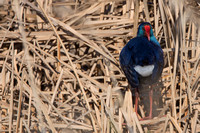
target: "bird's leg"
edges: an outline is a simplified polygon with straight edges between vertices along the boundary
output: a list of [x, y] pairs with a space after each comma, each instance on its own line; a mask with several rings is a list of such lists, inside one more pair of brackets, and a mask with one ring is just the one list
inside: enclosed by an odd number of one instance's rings
[[135, 108], [136, 116], [138, 113], [138, 99], [139, 97], [138, 88], [135, 88]]
[[152, 110], [153, 96], [153, 90], [151, 86], [149, 94], [150, 106], [149, 117], [151, 120], [152, 116]]
[[152, 119], [152, 110], [153, 96], [153, 90], [151, 85], [149, 95], [150, 104], [150, 107], [149, 116], [145, 117], [139, 120], [143, 121], [142, 120]]

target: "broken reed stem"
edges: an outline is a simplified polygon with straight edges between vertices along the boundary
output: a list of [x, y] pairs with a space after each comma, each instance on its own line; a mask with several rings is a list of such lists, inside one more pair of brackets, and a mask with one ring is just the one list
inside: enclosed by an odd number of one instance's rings
[[[57, 38], [57, 57], [59, 61], [61, 58], [61, 56], [60, 53], [61, 55], [60, 50], [60, 42]], [[57, 70], [60, 71], [59, 68], [60, 70], [60, 62], [58, 62], [57, 66], [58, 64]]]
[[[16, 132], [17, 133], [18, 133], [18, 128], [20, 124], [19, 121], [20, 123], [21, 115], [21, 110], [22, 102], [23, 88], [24, 72], [23, 70], [22, 75], [22, 79], [21, 80], [19, 89], [20, 89], [19, 99], [18, 102], [19, 102], [18, 105], [17, 118]], [[21, 126], [22, 126], [22, 125], [21, 124]]]
[[134, 38], [137, 34], [138, 23], [139, 9], [139, 0], [135, 0], [134, 2], [135, 8], [134, 7], [135, 11], [135, 12], [134, 16], [135, 14], [134, 19], [134, 25], [133, 32], [133, 36]]
[[[55, 97], [58, 92], [58, 89], [63, 75], [63, 71], [64, 73], [63, 69], [61, 69], [61, 73], [60, 74], [57, 82], [55, 87], [54, 91], [51, 101], [52, 105], [53, 104]], [[49, 115], [51, 108], [51, 106], [49, 106], [48, 113]]]
[[11, 94], [10, 101], [9, 116], [9, 133], [13, 132], [12, 131], [12, 129], [13, 125], [12, 127], [13, 119], [13, 96], [14, 92], [13, 94], [14, 86], [14, 44], [15, 43], [11, 42], [12, 49], [11, 54], [12, 52], [12, 68], [11, 73], [12, 71], [11, 80], [11, 89], [10, 87]]

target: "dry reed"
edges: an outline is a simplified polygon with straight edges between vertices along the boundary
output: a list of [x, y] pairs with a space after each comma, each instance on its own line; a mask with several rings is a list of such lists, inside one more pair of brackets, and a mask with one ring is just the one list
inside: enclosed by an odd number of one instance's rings
[[[171, 0], [111, 0], [107, 1], [81, 0], [63, 0], [57, 1], [53, 0], [14, 0], [9, 2], [5, 0], [0, 3], [0, 72], [0, 132], [72, 132], [76, 133], [87, 132], [103, 133], [126, 132], [167, 132], [171, 133], [176, 132], [200, 132], [200, 98], [200, 31], [199, 27], [200, 23], [200, 2], [193, 0], [179, 0], [175, 1]], [[140, 105], [140, 116], [136, 116], [133, 107], [132, 94], [129, 90], [128, 83], [119, 66], [119, 55], [120, 51], [127, 41], [136, 35], [138, 25], [144, 21], [148, 21], [153, 25], [156, 38], [158, 39], [165, 54], [165, 66], [160, 83], [154, 91], [160, 94], [154, 96], [154, 103], [156, 114], [152, 120], [139, 121], [139, 118], [145, 116], [147, 111], [145, 105], [146, 101]]]

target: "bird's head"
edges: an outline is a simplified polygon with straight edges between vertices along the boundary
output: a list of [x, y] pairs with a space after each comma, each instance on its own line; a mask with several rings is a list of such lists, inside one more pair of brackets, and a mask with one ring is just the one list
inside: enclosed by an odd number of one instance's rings
[[149, 42], [150, 40], [150, 39], [153, 35], [154, 37], [152, 27], [150, 23], [148, 22], [144, 22], [140, 24], [138, 29], [137, 36], [140, 37], [144, 36], [148, 38]]

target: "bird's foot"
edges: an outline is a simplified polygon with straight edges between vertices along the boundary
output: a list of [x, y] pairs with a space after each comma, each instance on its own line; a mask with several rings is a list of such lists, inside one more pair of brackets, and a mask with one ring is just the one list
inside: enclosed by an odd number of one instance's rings
[[152, 116], [149, 116], [139, 119], [139, 121], [149, 120], [152, 119]]
[[158, 118], [167, 117], [167, 115], [161, 115], [163, 116], [159, 116]]
[[122, 123], [122, 126], [127, 126], [127, 124], [126, 123]]

